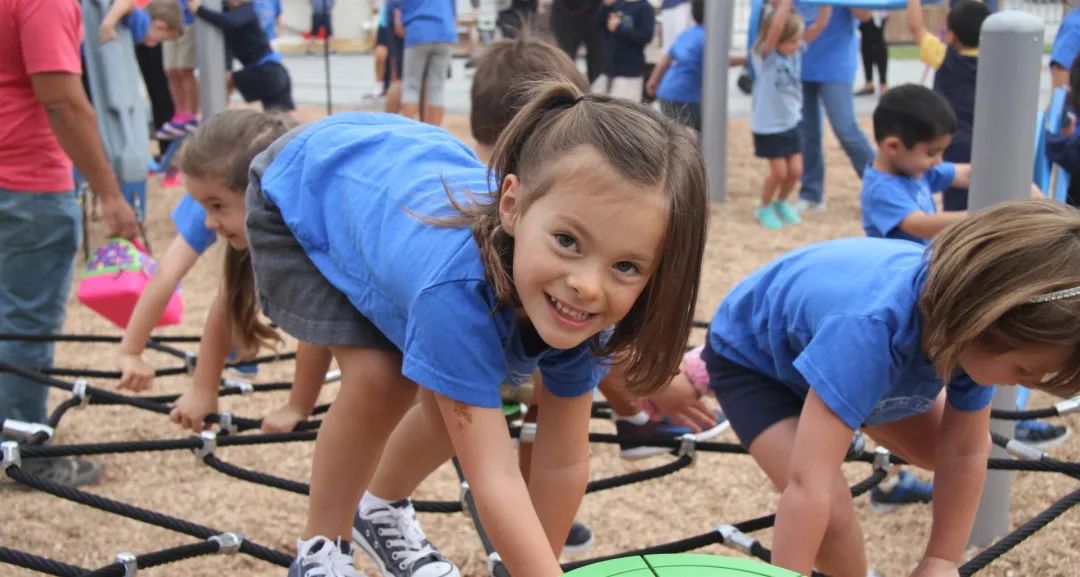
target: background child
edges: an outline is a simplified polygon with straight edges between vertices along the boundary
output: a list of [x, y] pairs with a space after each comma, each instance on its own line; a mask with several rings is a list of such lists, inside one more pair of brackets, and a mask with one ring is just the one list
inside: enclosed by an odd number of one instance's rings
[[[787, 201], [802, 174], [803, 166], [801, 137], [799, 126], [802, 118], [803, 100], [802, 84], [800, 80], [801, 58], [804, 36], [804, 21], [797, 11], [788, 11], [785, 17], [779, 11], [771, 11], [762, 20], [761, 31], [751, 52], [755, 74], [751, 108], [751, 130], [754, 138], [755, 156], [767, 159], [770, 171], [763, 182], [759, 205], [754, 211], [755, 216], [765, 229], [778, 230], [786, 224], [796, 224], [801, 222], [797, 212]], [[805, 42], [813, 42], [828, 23], [832, 7], [822, 6], [810, 30], [805, 30]], [[786, 18], [779, 35], [768, 34], [778, 14]]]
[[[1076, 177], [1070, 178], [1066, 201], [1073, 206], [1080, 206], [1080, 135], [1075, 131], [1076, 118], [1070, 112], [1066, 124], [1057, 135], [1046, 132], [1046, 148], [1048, 159], [1057, 164]], [[1070, 85], [1069, 101], [1073, 110], [1080, 110], [1076, 107], [1080, 101], [1080, 59], [1075, 59], [1069, 73]]]
[[228, 0], [230, 11], [218, 12], [202, 7], [202, 0], [189, 0], [189, 9], [203, 20], [222, 30], [228, 49], [242, 63], [243, 69], [230, 74], [229, 79], [232, 85], [236, 87], [246, 102], [259, 101], [265, 110], [277, 110], [290, 111], [296, 109], [292, 98], [290, 74], [281, 63], [281, 56], [273, 50], [259, 20], [253, 3], [249, 0]]
[[1051, 51], [1049, 67], [1052, 88], [1067, 87], [1072, 84], [1071, 71], [1077, 55], [1080, 54], [1080, 8], [1074, 7], [1064, 16], [1055, 36]]
[[[358, 498], [369, 482], [386, 441], [421, 385], [421, 403], [433, 426], [444, 427], [477, 498], [484, 522], [511, 573], [561, 575], [556, 559], [584, 489], [587, 473], [587, 424], [595, 378], [590, 341], [612, 323], [615, 330], [602, 352], [627, 354], [630, 384], [647, 390], [676, 367], [690, 324], [706, 221], [703, 164], [694, 142], [681, 130], [651, 111], [602, 97], [594, 101], [569, 84], [548, 84], [520, 111], [497, 143], [492, 166], [499, 189], [489, 197], [456, 196], [488, 189], [488, 170], [465, 147], [440, 130], [382, 115], [348, 114], [331, 117], [279, 142], [253, 163], [252, 174], [260, 180], [248, 190], [248, 227], [260, 300], [273, 320], [302, 341], [330, 345], [342, 371], [342, 387], [321, 428], [313, 468], [309, 520], [293, 566], [294, 575], [320, 570], [352, 576], [352, 558], [336, 542], [349, 532]], [[500, 402], [499, 383], [510, 375], [529, 374], [537, 367], [550, 378], [541, 396], [540, 428], [529, 492], [517, 469]], [[581, 216], [600, 209], [620, 217], [600, 223]], [[357, 176], [382, 174], [362, 191], [354, 189]], [[610, 134], [635, 134], [633, 141], [612, 140]], [[632, 309], [649, 313], [620, 320]], [[446, 213], [448, 190], [456, 208]], [[386, 173], [386, 154], [397, 160]], [[356, 246], [380, 248], [357, 254]], [[664, 329], [645, 319], [664, 319]], [[443, 329], [458, 327], [451, 339]], [[373, 174], [367, 163], [384, 167]], [[308, 297], [289, 298], [298, 289]]]
[[[958, 124], [951, 143], [943, 155], [944, 160], [955, 163], [971, 163], [971, 154], [979, 41], [982, 22], [991, 12], [985, 4], [974, 0], [963, 0], [951, 6], [947, 18], [946, 43], [925, 30], [920, 0], [908, 0], [907, 11], [908, 27], [913, 40], [919, 47], [921, 61], [935, 69], [933, 88], [947, 100], [955, 112]], [[962, 211], [967, 209], [967, 186], [949, 188], [943, 192], [943, 210], [948, 211]]]
[[197, 63], [195, 18], [188, 8], [186, 0], [177, 0], [183, 13], [184, 30], [178, 39], [163, 42], [163, 53], [164, 67], [175, 108], [173, 119], [159, 127], [154, 136], [160, 140], [177, 139], [195, 130], [200, 105], [198, 82], [194, 74]]
[[596, 13], [596, 25], [603, 29], [603, 64], [600, 75], [593, 83], [593, 92], [626, 99], [639, 103], [643, 95], [646, 69], [645, 60], [645, 48], [653, 40], [655, 27], [655, 10], [649, 0], [604, 0]]
[[143, 8], [136, 7], [134, 0], [116, 0], [110, 7], [102, 21], [99, 31], [99, 42], [104, 43], [116, 38], [115, 28], [118, 24], [130, 29], [134, 43], [152, 47], [164, 41], [177, 39], [183, 30], [183, 12], [174, 0], [152, 0]]
[[910, 464], [935, 471], [933, 528], [923, 558], [911, 575], [956, 575], [975, 516], [990, 448], [987, 432], [994, 383], [1017, 383], [1066, 397], [1080, 388], [1080, 272], [1080, 215], [1072, 208], [1040, 199], [1003, 203], [954, 225], [936, 237], [928, 254], [916, 243], [888, 239], [854, 238], [816, 244], [791, 252], [752, 274], [726, 297], [713, 318], [704, 356], [713, 388], [739, 438], [781, 493], [773, 542], [772, 563], [808, 575], [813, 568], [838, 577], [865, 577], [867, 570], [863, 539], [840, 468], [854, 431], [859, 429]]
[[864, 175], [861, 202], [863, 226], [867, 236], [903, 239], [926, 244], [945, 227], [968, 217], [967, 211], [938, 212], [932, 194], [951, 186], [966, 188], [970, 180], [970, 165], [942, 162], [942, 156], [957, 129], [957, 120], [949, 103], [939, 94], [920, 85], [906, 84], [892, 89], [882, 96], [873, 116], [875, 140], [878, 146], [878, 154]]
[[655, 96], [660, 100], [661, 109], [666, 116], [692, 128], [700, 134], [701, 128], [701, 93], [703, 56], [706, 36], [703, 24], [704, 12], [704, 0], [692, 0], [689, 4], [694, 24], [670, 42], [670, 46], [656, 65], [646, 84], [646, 92], [651, 96]]
[[[445, 83], [450, 71], [450, 60], [452, 47], [457, 41], [455, 4], [451, 2], [436, 2], [425, 0], [400, 0], [400, 19], [404, 32], [404, 48], [402, 78], [401, 113], [405, 116], [438, 126], [442, 124], [445, 108]], [[420, 95], [423, 90], [424, 95], [423, 110], [421, 111]]]
[[887, 89], [888, 45], [884, 37], [884, 29], [890, 13], [885, 10], [875, 10], [870, 13], [870, 17], [859, 24], [860, 36], [860, 50], [862, 59], [865, 82], [863, 88], [856, 92], [856, 96], [868, 96], [874, 94], [873, 71], [876, 65], [878, 72], [878, 95], [884, 94]]

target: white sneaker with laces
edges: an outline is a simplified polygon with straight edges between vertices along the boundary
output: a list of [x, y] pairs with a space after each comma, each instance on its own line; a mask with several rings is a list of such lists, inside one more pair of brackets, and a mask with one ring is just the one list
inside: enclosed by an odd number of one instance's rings
[[824, 200], [817, 202], [800, 198], [790, 205], [799, 213], [812, 212], [821, 212], [825, 211], [827, 206]]
[[289, 568], [288, 577], [365, 577], [363, 573], [355, 569], [354, 560], [350, 552], [350, 547], [348, 543], [336, 543], [323, 536], [317, 536], [305, 541], [298, 541], [297, 550], [297, 556]]
[[380, 569], [384, 577], [461, 577], [458, 568], [433, 546], [424, 533], [417, 519], [410, 499], [403, 499], [384, 506], [376, 506], [362, 516], [359, 509], [354, 516], [353, 541], [371, 556]]

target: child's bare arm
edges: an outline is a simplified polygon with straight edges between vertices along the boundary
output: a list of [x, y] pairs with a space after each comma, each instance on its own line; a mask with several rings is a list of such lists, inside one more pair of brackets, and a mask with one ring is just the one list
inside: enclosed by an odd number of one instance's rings
[[219, 291], [208, 314], [198, 352], [198, 357], [192, 387], [178, 399], [169, 417], [172, 422], [196, 432], [200, 431], [204, 428], [203, 421], [208, 414], [216, 413], [218, 405], [218, 391], [221, 377], [231, 345], [231, 340], [228, 328], [226, 297], [225, 291]]
[[310, 416], [325, 380], [326, 373], [332, 360], [332, 354], [326, 347], [300, 342], [297, 348], [295, 378], [286, 404], [264, 417], [261, 430], [265, 432], [288, 432], [293, 430], [299, 422]]
[[539, 410], [530, 477], [527, 481], [530, 495], [553, 552], [561, 552], [571, 525], [585, 491], [588, 479], [589, 461], [588, 426], [592, 403], [592, 394], [569, 398], [554, 395], [541, 385], [536, 392], [539, 399]]
[[482, 522], [511, 574], [535, 577], [559, 577], [562, 571], [530, 499], [529, 492], [517, 464], [505, 419], [500, 409], [474, 406], [434, 393], [448, 435], [476, 500]]
[[105, 15], [99, 28], [99, 41], [103, 43], [116, 38], [115, 27], [121, 18], [133, 11], [135, 6], [133, 0], [115, 0]]
[[777, 512], [773, 541], [774, 546], [772, 563], [807, 575], [811, 574], [814, 560], [824, 538], [831, 509], [838, 506], [834, 501], [836, 480], [841, 474], [841, 465], [854, 432], [825, 405], [812, 389], [806, 399], [799, 421], [791, 453], [800, 457], [791, 460], [786, 483]]
[[143, 391], [152, 386], [154, 374], [153, 368], [143, 362], [142, 357], [146, 342], [165, 309], [178, 283], [196, 263], [199, 255], [181, 236], [177, 235], [160, 261], [158, 269], [151, 278], [136, 304], [120, 345], [120, 355], [118, 362], [122, 375], [117, 388], [135, 391]]
[[972, 412], [961, 411], [946, 403], [936, 446], [932, 526], [924, 557], [912, 575], [918, 577], [952, 573], [963, 559], [966, 544], [972, 528], [986, 473], [986, 464], [990, 451], [988, 431], [990, 408]]
[[828, 5], [824, 5], [819, 10], [817, 18], [813, 24], [807, 29], [804, 35], [804, 39], [807, 44], [814, 42], [819, 37], [821, 33], [827, 25], [831, 17], [832, 11], [832, 6]]
[[927, 34], [924, 23], [921, 0], [907, 0], [907, 5], [906, 12], [908, 28], [913, 41], [917, 46], [921, 44], [923, 36]]
[[782, 34], [789, 14], [792, 9], [792, 0], [777, 0], [774, 5], [773, 10], [773, 15], [769, 29], [758, 32], [765, 35], [762, 41], [761, 55], [769, 54], [774, 49]]
[[899, 228], [908, 234], [923, 239], [930, 239], [947, 227], [968, 217], [968, 211], [951, 211], [936, 213], [927, 213], [920, 210], [910, 214], [901, 221]]
[[673, 60], [669, 54], [664, 54], [657, 63], [652, 73], [646, 83], [646, 91], [650, 96], [654, 96], [663, 77], [671, 65]]
[[958, 163], [954, 165], [955, 167], [955, 174], [950, 186], [958, 188], [969, 188], [970, 186], [972, 172], [970, 163]]

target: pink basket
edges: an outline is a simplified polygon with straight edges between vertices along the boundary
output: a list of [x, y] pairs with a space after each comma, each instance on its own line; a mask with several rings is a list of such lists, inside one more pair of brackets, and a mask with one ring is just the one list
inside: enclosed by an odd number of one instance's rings
[[[139, 297], [157, 268], [157, 262], [136, 244], [124, 239], [110, 239], [97, 249], [81, 279], [77, 291], [79, 301], [121, 328], [126, 328]], [[171, 296], [163, 314], [155, 326], [159, 327], [180, 323], [182, 318], [183, 306], [179, 287]]]

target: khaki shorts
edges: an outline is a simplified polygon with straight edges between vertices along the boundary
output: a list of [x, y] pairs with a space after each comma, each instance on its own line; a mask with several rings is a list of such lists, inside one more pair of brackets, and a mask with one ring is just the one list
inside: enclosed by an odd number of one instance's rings
[[176, 69], [188, 69], [193, 70], [197, 67], [196, 36], [194, 24], [185, 28], [183, 34], [175, 40], [165, 41], [163, 45], [163, 66], [165, 70]]

